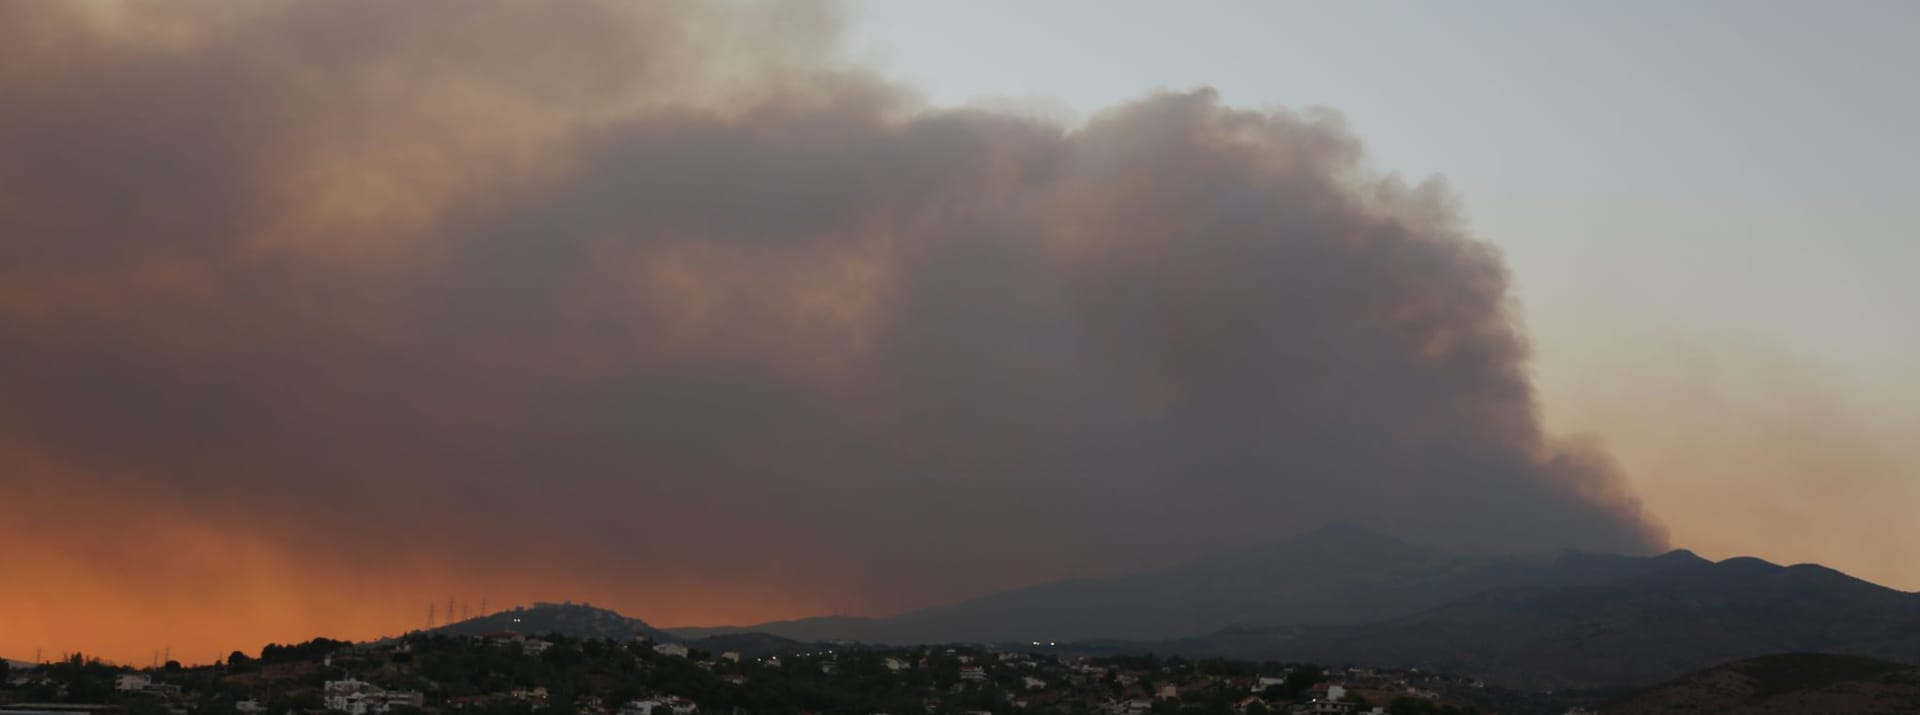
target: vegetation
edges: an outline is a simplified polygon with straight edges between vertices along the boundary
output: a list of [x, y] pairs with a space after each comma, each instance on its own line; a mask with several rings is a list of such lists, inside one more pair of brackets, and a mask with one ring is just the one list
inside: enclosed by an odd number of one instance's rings
[[[275, 715], [325, 712], [325, 683], [357, 679], [384, 691], [418, 695], [426, 710], [471, 715], [617, 715], [628, 702], [631, 715], [646, 702], [696, 704], [700, 713], [836, 714], [981, 712], [1032, 715], [1220, 715], [1281, 713], [1328, 692], [1333, 680], [1346, 677], [1407, 684], [1369, 671], [1362, 677], [1313, 665], [1136, 656], [1085, 658], [952, 647], [892, 649], [811, 647], [819, 650], [759, 658], [691, 649], [663, 654], [649, 641], [431, 633], [380, 643], [359, 645], [327, 639], [264, 647], [257, 656], [235, 651], [215, 665], [134, 670], [79, 656], [38, 668], [20, 683], [0, 690], [0, 702], [62, 702], [123, 705], [130, 715], [159, 715], [191, 708], [197, 715], [230, 715], [257, 706]], [[1375, 692], [1371, 701], [1354, 691], [1344, 698], [1357, 709], [1391, 703], [1391, 712], [1444, 715], [1478, 712], [1470, 708]], [[116, 678], [138, 671], [152, 684], [117, 690]], [[1421, 675], [1424, 688], [1441, 679]]]

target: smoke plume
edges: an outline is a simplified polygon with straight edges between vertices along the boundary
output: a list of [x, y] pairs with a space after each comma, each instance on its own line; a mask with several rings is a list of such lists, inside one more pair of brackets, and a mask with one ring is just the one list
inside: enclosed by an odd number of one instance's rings
[[[1070, 127], [1012, 114], [937, 108], [835, 55], [836, 9], [795, 3], [117, 3], [0, 3], [0, 494], [6, 570], [25, 582], [0, 594], [0, 650], [71, 644], [144, 660], [148, 647], [203, 638], [206, 654], [328, 632], [353, 637], [411, 627], [437, 598], [589, 597], [659, 622], [740, 621], [834, 611], [885, 613], [1050, 578], [1122, 570], [1285, 536], [1342, 517], [1452, 549], [1648, 551], [1664, 541], [1600, 453], [1543, 435], [1505, 269], [1497, 251], [1467, 234], [1444, 186], [1379, 175], [1334, 113], [1235, 110], [1207, 89], [1149, 95]], [[168, 608], [170, 625], [126, 614]]]

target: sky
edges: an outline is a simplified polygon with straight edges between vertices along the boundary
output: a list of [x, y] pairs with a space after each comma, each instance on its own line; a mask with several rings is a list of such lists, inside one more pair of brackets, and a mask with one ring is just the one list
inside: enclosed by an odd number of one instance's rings
[[1717, 557], [1751, 554], [1783, 562], [1821, 561], [1902, 589], [1920, 589], [1920, 574], [1911, 565], [1920, 534], [1902, 515], [1920, 498], [1920, 348], [1920, 283], [1910, 279], [1919, 258], [1920, 96], [1907, 89], [1920, 57], [1908, 31], [1920, 18], [1913, 3], [1696, 2], [1682, 3], [1214, 3], [1203, 13], [1179, 4], [1078, 2], [925, 4], [873, 2], [861, 6], [851, 44], [861, 56], [940, 103], [1009, 107], [1072, 120], [1146, 91], [1209, 86], [1235, 106], [1331, 107], [1365, 140], [1373, 165], [1414, 178], [1445, 177], [1473, 233], [1505, 254], [1536, 356], [1533, 363], [1547, 423], [1555, 433], [1589, 435], [1604, 443], [1650, 511], [1666, 522], [1675, 543]]
[[0, 656], [81, 651], [141, 664], [163, 649], [188, 662], [315, 636], [365, 638], [423, 626], [429, 605], [586, 600], [664, 625], [738, 623], [830, 613], [887, 614], [1056, 578], [1128, 572], [1353, 519], [1446, 550], [1657, 552], [1666, 548], [1824, 563], [1900, 588], [1920, 588], [1904, 506], [1916, 502], [1914, 329], [1895, 312], [1918, 296], [1898, 278], [1909, 259], [1915, 98], [1896, 92], [1905, 6], [1692, 5], [1684, 8], [1249, 4], [1196, 15], [1142, 5], [425, 2], [391, 5], [89, 2], [0, 4], [0, 199], [0, 570]]

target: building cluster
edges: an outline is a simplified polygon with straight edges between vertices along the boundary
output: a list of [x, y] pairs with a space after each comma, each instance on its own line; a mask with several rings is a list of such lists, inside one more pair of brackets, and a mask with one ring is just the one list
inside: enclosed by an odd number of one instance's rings
[[349, 715], [384, 715], [399, 710], [421, 710], [425, 704], [424, 694], [414, 690], [386, 690], [365, 681], [350, 678], [342, 680], [325, 682], [323, 690], [326, 710]]
[[[256, 663], [247, 668], [115, 670], [111, 688], [131, 715], [183, 715], [237, 712], [246, 715], [532, 714], [545, 711], [582, 715], [743, 715], [762, 711], [792, 691], [831, 693], [842, 702], [873, 703], [881, 715], [966, 714], [1029, 715], [1384, 715], [1407, 699], [1456, 705], [1480, 683], [1418, 672], [1140, 657], [1095, 657], [1036, 649], [1028, 651], [972, 647], [872, 648], [852, 645], [744, 653], [735, 649], [714, 653], [686, 643], [589, 641], [496, 634], [350, 645], [298, 662]], [[825, 710], [780, 709], [800, 713]]]

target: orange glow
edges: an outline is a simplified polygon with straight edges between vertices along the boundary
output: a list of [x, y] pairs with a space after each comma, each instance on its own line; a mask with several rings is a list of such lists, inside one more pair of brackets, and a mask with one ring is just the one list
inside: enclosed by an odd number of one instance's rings
[[[209, 663], [237, 649], [256, 654], [264, 644], [302, 641], [319, 636], [359, 640], [398, 634], [424, 625], [427, 606], [458, 598], [477, 611], [483, 598], [495, 609], [542, 600], [583, 600], [662, 624], [749, 622], [806, 615], [823, 610], [823, 604], [786, 601], [777, 596], [743, 597], [741, 591], [661, 577], [581, 579], [562, 565], [511, 564], [490, 573], [454, 573], [430, 555], [407, 553], [402, 543], [362, 562], [316, 549], [300, 550], [232, 523], [186, 516], [179, 504], [124, 504], [76, 494], [57, 496], [42, 492], [0, 506], [0, 531], [6, 587], [0, 589], [0, 656], [27, 660], [38, 650], [49, 659], [75, 651], [120, 663], [143, 666], [162, 649], [184, 663]], [[777, 594], [773, 589], [754, 589], [752, 593]]]

